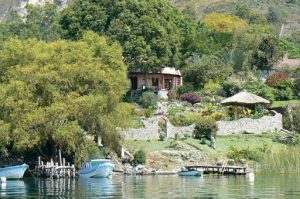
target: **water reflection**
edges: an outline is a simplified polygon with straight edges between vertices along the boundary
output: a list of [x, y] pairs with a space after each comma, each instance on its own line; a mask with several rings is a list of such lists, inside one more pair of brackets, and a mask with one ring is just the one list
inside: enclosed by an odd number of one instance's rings
[[202, 177], [180, 177], [176, 175], [170, 176], [129, 176], [117, 175], [112, 177], [112, 179], [101, 178], [95, 179], [88, 178], [66, 179], [59, 179], [55, 180], [47, 179], [43, 179], [25, 178], [24, 181], [9, 181], [5, 184], [1, 184], [0, 189], [0, 198], [38, 198], [102, 198], [128, 198], [132, 199], [136, 198], [140, 199], [145, 198], [209, 198], [213, 199], [216, 198], [228, 199], [235, 198], [263, 198], [270, 199], [275, 197], [276, 199], [295, 198], [300, 198], [300, 176], [294, 175], [259, 175], [255, 174], [255, 178], [251, 173], [249, 176], [225, 176], [209, 175]]
[[26, 196], [27, 191], [26, 186], [24, 182], [25, 181], [17, 180], [13, 180], [11, 181], [7, 181], [3, 183], [0, 183], [0, 195], [1, 197], [6, 196], [16, 196], [14, 197]]
[[105, 198], [114, 196], [118, 196], [115, 193], [115, 188], [111, 178], [80, 178], [78, 179], [77, 192], [77, 196], [79, 196], [81, 198], [89, 198], [93, 197], [100, 198]]
[[34, 181], [32, 182], [27, 182], [30, 183], [30, 188], [34, 188], [32, 191], [34, 195], [45, 196], [67, 196], [65, 195], [71, 196], [75, 196], [76, 194], [76, 184], [75, 180], [71, 179], [34, 179]]

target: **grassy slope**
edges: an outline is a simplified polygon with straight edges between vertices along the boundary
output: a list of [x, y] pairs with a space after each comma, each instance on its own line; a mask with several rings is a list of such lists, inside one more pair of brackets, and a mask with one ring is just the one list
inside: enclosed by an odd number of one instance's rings
[[291, 100], [287, 101], [274, 101], [272, 104], [272, 108], [279, 107], [281, 107], [289, 105], [296, 105], [300, 104], [300, 100]]
[[249, 135], [245, 134], [243, 135], [219, 136], [217, 137], [216, 142], [216, 150], [211, 149], [211, 148], [206, 145], [200, 144], [200, 141], [195, 139], [190, 138], [185, 141], [185, 142], [190, 144], [203, 151], [207, 151], [207, 152], [224, 154], [224, 155], [229, 151], [231, 147], [235, 147], [240, 149], [244, 149], [249, 148], [250, 150], [264, 147], [266, 145], [269, 147], [279, 147], [284, 146], [278, 142], [274, 142], [273, 139], [276, 136], [273, 134], [253, 135]]
[[171, 140], [159, 141], [151, 141], [141, 140], [137, 140], [135, 141], [125, 141], [125, 147], [131, 151], [136, 151], [140, 149], [144, 150], [146, 152], [150, 152], [162, 150], [169, 148]]
[[[218, 136], [216, 142], [216, 150], [214, 150], [207, 145], [201, 144], [199, 140], [190, 138], [184, 141], [189, 144], [200, 150], [208, 153], [214, 155], [218, 154], [222, 156], [225, 156], [232, 146], [241, 149], [249, 148], [250, 150], [254, 150], [258, 148], [261, 148], [265, 146], [275, 148], [279, 148], [285, 145], [272, 141], [277, 134], [271, 133], [267, 134], [259, 135], [249, 135], [245, 134], [241, 135], [221, 136]], [[125, 147], [131, 151], [134, 150], [142, 149], [146, 152], [161, 151], [161, 150], [170, 149], [170, 144], [171, 140], [159, 141], [148, 141], [139, 140], [135, 141], [125, 141]]]

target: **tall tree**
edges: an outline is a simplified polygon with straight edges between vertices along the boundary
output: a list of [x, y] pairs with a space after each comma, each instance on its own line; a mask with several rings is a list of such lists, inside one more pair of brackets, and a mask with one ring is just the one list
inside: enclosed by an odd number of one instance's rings
[[123, 47], [124, 51], [123, 55], [126, 63], [128, 63], [130, 70], [153, 71], [158, 71], [161, 66], [172, 66], [177, 67], [181, 65], [182, 61], [182, 47], [185, 36], [189, 34], [194, 27], [194, 23], [191, 18], [184, 14], [164, 0], [144, 0], [140, 1], [132, 0], [118, 0], [114, 1], [108, 0], [97, 1], [91, 0], [77, 0], [71, 7], [65, 10], [60, 23], [66, 32], [65, 38], [74, 39], [80, 39], [83, 30], [92, 30], [98, 33], [107, 35], [119, 41]]
[[52, 158], [59, 147], [64, 153], [75, 157], [77, 162], [87, 157], [88, 152], [93, 148], [86, 135], [101, 135], [106, 146], [115, 149], [119, 145], [120, 137], [115, 130], [116, 126], [127, 126], [126, 105], [120, 102], [127, 89], [127, 68], [122, 59], [122, 50], [118, 43], [109, 43], [106, 38], [97, 35], [91, 32], [83, 34], [83, 39], [76, 42], [60, 40], [48, 43], [34, 39], [24, 40], [12, 39], [8, 41], [0, 52], [0, 68], [1, 72], [0, 97], [0, 134], [1, 138], [0, 149], [11, 146], [19, 151], [35, 150]]

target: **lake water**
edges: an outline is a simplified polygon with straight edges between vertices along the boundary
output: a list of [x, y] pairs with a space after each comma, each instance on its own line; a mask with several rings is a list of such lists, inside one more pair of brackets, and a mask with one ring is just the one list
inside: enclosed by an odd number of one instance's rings
[[260, 199], [264, 198], [287, 199], [291, 198], [300, 199], [300, 175], [280, 175], [272, 176], [266, 175], [244, 176], [220, 176], [206, 175], [202, 177], [180, 177], [176, 175], [166, 176], [131, 176], [115, 175], [110, 179], [83, 179], [79, 178], [75, 180], [65, 180], [61, 179], [57, 180], [43, 179], [25, 178], [19, 181], [8, 181], [4, 184], [0, 184], [0, 198], [44, 198], [48, 197], [53, 198], [124, 198], [128, 199], [135, 198], [189, 198], [199, 198], [210, 199], [219, 198], [224, 199], [243, 198], [255, 198]]

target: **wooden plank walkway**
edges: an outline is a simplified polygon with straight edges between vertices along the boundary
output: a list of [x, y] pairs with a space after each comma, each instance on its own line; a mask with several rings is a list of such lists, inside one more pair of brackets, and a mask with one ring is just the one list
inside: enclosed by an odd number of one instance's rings
[[227, 174], [244, 175], [247, 173], [247, 167], [239, 166], [226, 166], [208, 165], [195, 165], [193, 166], [185, 166], [185, 168], [189, 170], [192, 169], [203, 169], [204, 173], [210, 173]]

